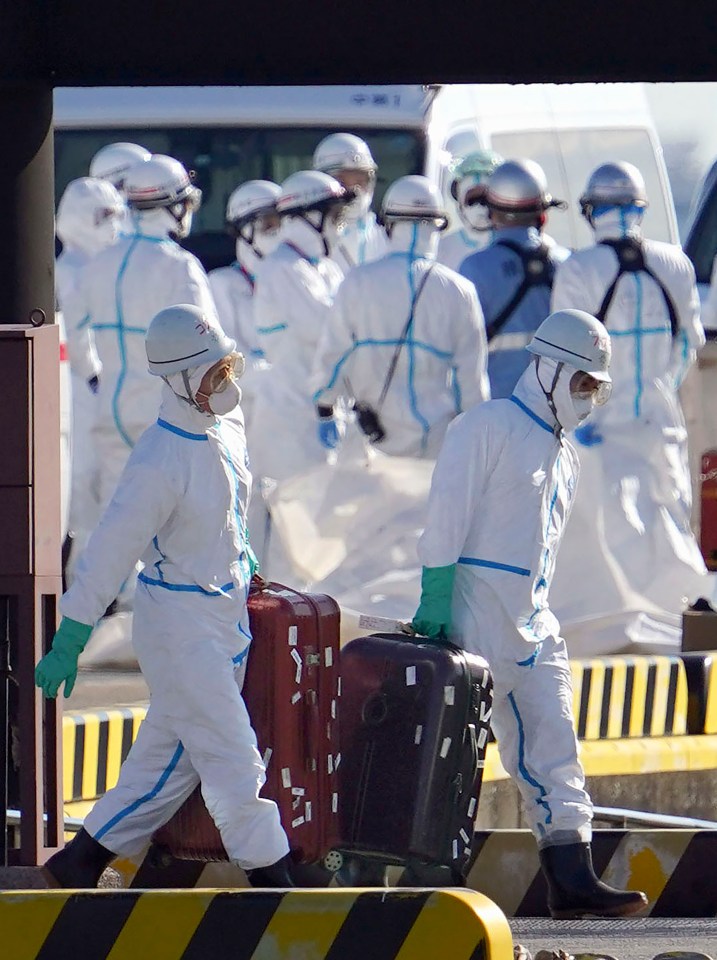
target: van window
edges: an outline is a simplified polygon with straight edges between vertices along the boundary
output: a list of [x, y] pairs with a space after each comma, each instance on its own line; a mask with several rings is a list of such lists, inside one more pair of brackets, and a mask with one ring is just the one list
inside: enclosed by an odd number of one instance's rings
[[693, 221], [690, 226], [684, 249], [694, 265], [698, 283], [710, 284], [713, 261], [717, 252], [717, 165], [714, 165], [705, 179], [696, 205]]
[[[171, 155], [196, 172], [196, 184], [203, 190], [202, 205], [194, 217], [192, 235], [182, 244], [199, 256], [208, 270], [234, 260], [234, 242], [224, 231], [224, 215], [227, 199], [234, 188], [248, 179], [265, 178], [281, 183], [293, 171], [310, 168], [314, 149], [321, 139], [337, 128], [198, 127], [140, 129], [124, 128], [75, 130], [59, 129], [55, 133], [56, 196], [58, 200], [70, 180], [87, 175], [91, 158], [99, 148], [108, 143], [120, 141], [138, 142], [153, 152]], [[377, 209], [387, 185], [400, 176], [423, 172], [425, 144], [421, 131], [394, 129], [366, 129], [358, 132], [366, 140], [379, 167], [374, 205]]]
[[591, 172], [602, 163], [617, 160], [629, 161], [639, 168], [644, 177], [650, 204], [644, 218], [643, 227], [646, 237], [673, 243], [677, 238], [669, 186], [659, 166], [655, 146], [648, 131], [643, 128], [593, 128], [494, 134], [491, 139], [493, 147], [507, 158], [528, 157], [537, 161], [545, 170], [550, 192], [556, 197], [568, 201], [570, 210], [563, 212], [552, 210], [548, 215], [547, 232], [560, 243], [574, 249], [590, 245], [593, 241], [592, 232], [580, 214], [579, 201]]

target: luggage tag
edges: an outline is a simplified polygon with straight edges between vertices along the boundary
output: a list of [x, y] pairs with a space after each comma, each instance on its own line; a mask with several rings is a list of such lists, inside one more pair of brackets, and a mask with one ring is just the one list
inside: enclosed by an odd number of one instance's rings
[[416, 635], [410, 623], [400, 621], [395, 619], [361, 614], [357, 623], [360, 628], [379, 633], [398, 633], [411, 636]]

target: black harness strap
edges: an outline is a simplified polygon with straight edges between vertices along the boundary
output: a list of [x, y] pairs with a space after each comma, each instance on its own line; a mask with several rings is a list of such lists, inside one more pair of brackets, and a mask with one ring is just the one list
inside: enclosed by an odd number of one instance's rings
[[549, 255], [549, 247], [542, 242], [537, 248], [524, 248], [513, 241], [505, 239], [497, 239], [493, 244], [506, 247], [512, 251], [520, 258], [523, 271], [523, 279], [513, 295], [509, 301], [491, 323], [486, 326], [486, 335], [489, 342], [496, 336], [509, 319], [532, 287], [543, 286], [552, 289], [555, 270], [555, 266]]
[[669, 315], [671, 332], [673, 339], [678, 335], [679, 327], [676, 309], [669, 293], [661, 281], [650, 268], [646, 265], [642, 243], [635, 238], [627, 237], [626, 238], [601, 240], [600, 243], [613, 249], [618, 259], [618, 272], [606, 292], [600, 307], [595, 316], [607, 327], [606, 316], [610, 308], [620, 277], [628, 273], [645, 273], [657, 284], [661, 292]]

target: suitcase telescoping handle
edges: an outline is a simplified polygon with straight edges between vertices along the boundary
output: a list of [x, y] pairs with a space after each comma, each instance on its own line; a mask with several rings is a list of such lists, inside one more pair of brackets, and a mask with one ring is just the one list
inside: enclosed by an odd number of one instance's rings
[[318, 732], [320, 725], [320, 716], [317, 692], [310, 688], [303, 699], [304, 703], [303, 715], [304, 741], [307, 747], [306, 762], [310, 772], [316, 770], [319, 760]]

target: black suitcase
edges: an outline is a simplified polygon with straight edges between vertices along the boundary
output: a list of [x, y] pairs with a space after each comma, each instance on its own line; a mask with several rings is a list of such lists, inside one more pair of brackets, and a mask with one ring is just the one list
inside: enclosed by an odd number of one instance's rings
[[480, 793], [492, 705], [492, 680], [486, 660], [454, 647], [410, 642], [389, 634], [378, 634], [350, 641], [341, 651], [342, 684], [340, 718], [341, 761], [339, 769], [341, 852], [375, 858], [385, 864], [403, 864], [415, 868], [423, 864], [448, 867], [455, 883], [465, 878], [472, 865], [474, 825]]

